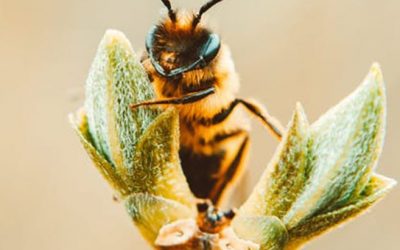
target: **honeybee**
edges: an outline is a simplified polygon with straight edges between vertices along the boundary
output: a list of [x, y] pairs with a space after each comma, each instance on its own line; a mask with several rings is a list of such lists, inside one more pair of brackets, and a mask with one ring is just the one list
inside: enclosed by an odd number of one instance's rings
[[[203, 5], [197, 13], [190, 13], [173, 9], [169, 0], [162, 0], [169, 14], [150, 30], [146, 39], [146, 52], [142, 59], [142, 63], [147, 72], [156, 92], [157, 99], [132, 105], [132, 109], [142, 106], [157, 105], [175, 105], [179, 111], [180, 127], [180, 158], [183, 170], [192, 191], [199, 198], [211, 199], [214, 204], [219, 203], [227, 186], [233, 183], [240, 175], [244, 167], [249, 145], [249, 118], [242, 113], [246, 110], [260, 119], [263, 123], [279, 140], [282, 136], [283, 130], [279, 122], [269, 115], [261, 105], [253, 101], [236, 98], [239, 88], [239, 79], [235, 69], [229, 48], [221, 41], [219, 36], [201, 24], [202, 15], [221, 0], [210, 0]], [[240, 105], [246, 109], [236, 109]]]

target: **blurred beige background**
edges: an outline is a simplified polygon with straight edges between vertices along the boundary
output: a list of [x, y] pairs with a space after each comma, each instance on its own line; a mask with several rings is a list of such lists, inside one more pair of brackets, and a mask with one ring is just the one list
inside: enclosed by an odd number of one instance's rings
[[[82, 105], [85, 79], [99, 41], [107, 28], [114, 28], [124, 31], [137, 51], [144, 47], [144, 38], [151, 24], [157, 21], [162, 6], [159, 0], [84, 0], [35, 0], [0, 0], [0, 155], [0, 249], [37, 250], [82, 250], [87, 249], [106, 250], [113, 249], [124, 250], [149, 249], [131, 224], [122, 206], [112, 201], [112, 192], [92, 165], [67, 121], [67, 114]], [[207, 14], [209, 22], [230, 46], [242, 81], [242, 96], [252, 96], [266, 104], [271, 112], [283, 122], [287, 122], [297, 101], [302, 101], [311, 122], [353, 90], [364, 77], [373, 61], [381, 62], [387, 86], [389, 112], [386, 143], [379, 166], [380, 173], [400, 180], [400, 168], [398, 152], [400, 145], [400, 67], [400, 0], [338, 0], [334, 1], [308, 0], [226, 0]], [[400, 238], [399, 231], [400, 192], [398, 187], [369, 213], [342, 228], [312, 242], [306, 249], [365, 249], [369, 250], [380, 249], [392, 250], [399, 249]], [[249, 191], [269, 160], [277, 144], [254, 120], [253, 144], [247, 181], [242, 184]], [[197, 8], [203, 1], [172, 0], [175, 6]]]

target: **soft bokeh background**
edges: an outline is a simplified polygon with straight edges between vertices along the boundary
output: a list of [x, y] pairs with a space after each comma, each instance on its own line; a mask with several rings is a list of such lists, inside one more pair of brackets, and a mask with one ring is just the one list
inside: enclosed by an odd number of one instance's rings
[[[150, 26], [158, 19], [162, 6], [159, 0], [64, 0], [0, 0], [0, 155], [0, 249], [37, 250], [82, 250], [86, 249], [109, 250], [149, 249], [129, 220], [122, 206], [112, 201], [112, 192], [92, 165], [67, 121], [67, 114], [82, 105], [85, 79], [99, 41], [107, 28], [115, 28], [124, 31], [137, 51], [143, 48], [144, 38]], [[386, 143], [379, 166], [380, 173], [400, 180], [399, 156], [397, 151], [400, 146], [400, 95], [400, 0], [338, 0], [334, 1], [308, 0], [226, 0], [207, 14], [209, 22], [222, 36], [232, 49], [237, 68], [242, 80], [242, 97], [252, 96], [266, 104], [271, 112], [286, 124], [297, 101], [302, 101], [311, 122], [352, 91], [364, 77], [373, 61], [381, 62], [387, 84], [388, 102], [388, 129]], [[400, 248], [399, 230], [400, 192], [397, 188], [369, 213], [340, 229], [312, 242], [306, 249], [380, 249], [393, 250]], [[254, 120], [253, 143], [248, 175], [242, 186], [242, 196], [248, 192], [269, 160], [277, 144]], [[203, 1], [173, 0], [174, 6], [197, 8]]]

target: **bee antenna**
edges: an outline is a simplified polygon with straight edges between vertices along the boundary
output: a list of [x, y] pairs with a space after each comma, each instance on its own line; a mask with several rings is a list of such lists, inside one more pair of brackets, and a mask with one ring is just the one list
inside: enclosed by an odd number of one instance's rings
[[175, 22], [176, 20], [176, 14], [172, 8], [171, 4], [169, 0], [161, 0], [165, 6], [168, 10], [168, 14], [170, 19], [171, 19], [171, 21]]
[[210, 0], [207, 2], [202, 6], [201, 7], [198, 13], [193, 20], [192, 25], [193, 30], [198, 24], [200, 21], [203, 14], [216, 4], [224, 0]]

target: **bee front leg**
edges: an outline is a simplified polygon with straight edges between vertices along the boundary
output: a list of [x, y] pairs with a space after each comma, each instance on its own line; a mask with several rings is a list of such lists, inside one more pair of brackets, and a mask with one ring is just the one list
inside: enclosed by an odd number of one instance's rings
[[199, 101], [205, 98], [210, 95], [215, 93], [215, 89], [214, 87], [210, 87], [210, 88], [196, 92], [190, 93], [186, 95], [180, 96], [182, 97], [170, 98], [163, 99], [159, 100], [149, 101], [130, 105], [131, 109], [134, 109], [141, 106], [145, 106], [158, 105], [166, 104], [175, 105], [193, 103]]

